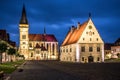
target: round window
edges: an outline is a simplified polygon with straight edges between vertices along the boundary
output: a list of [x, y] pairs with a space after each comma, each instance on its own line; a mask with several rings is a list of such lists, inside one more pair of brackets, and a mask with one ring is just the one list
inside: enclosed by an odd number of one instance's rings
[[89, 29], [92, 29], [92, 26], [89, 26]]

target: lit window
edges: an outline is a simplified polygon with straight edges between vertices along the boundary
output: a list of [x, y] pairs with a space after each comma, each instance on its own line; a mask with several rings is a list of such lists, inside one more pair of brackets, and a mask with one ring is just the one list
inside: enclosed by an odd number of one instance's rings
[[26, 39], [26, 35], [22, 35], [22, 39]]
[[92, 52], [93, 51], [93, 47], [89, 47], [89, 52]]
[[82, 52], [85, 52], [85, 46], [82, 46], [81, 49]]
[[92, 36], [92, 32], [90, 30], [89, 35]]

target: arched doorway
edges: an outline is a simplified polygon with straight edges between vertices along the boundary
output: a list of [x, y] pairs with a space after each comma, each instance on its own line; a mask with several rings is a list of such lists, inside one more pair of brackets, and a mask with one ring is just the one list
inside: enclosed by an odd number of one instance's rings
[[90, 63], [94, 61], [94, 57], [93, 56], [89, 56], [88, 59], [89, 64]]

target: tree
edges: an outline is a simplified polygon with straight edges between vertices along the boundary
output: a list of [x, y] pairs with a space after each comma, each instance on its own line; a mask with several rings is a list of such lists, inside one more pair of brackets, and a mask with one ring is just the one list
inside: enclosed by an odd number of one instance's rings
[[117, 53], [118, 58], [120, 58], [120, 53]]
[[14, 48], [10, 48], [9, 50], [8, 48], [8, 55], [11, 55], [11, 62], [12, 60], [12, 55], [16, 54], [16, 50]]
[[4, 51], [5, 53], [7, 49], [7, 45], [5, 43], [1, 42], [0, 43], [0, 63], [2, 63], [2, 54]]

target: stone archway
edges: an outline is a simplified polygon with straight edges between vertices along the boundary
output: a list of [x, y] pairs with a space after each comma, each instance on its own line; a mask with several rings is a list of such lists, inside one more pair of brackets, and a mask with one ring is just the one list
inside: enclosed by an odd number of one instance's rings
[[88, 56], [88, 63], [90, 63], [94, 62], [94, 57], [92, 56]]

